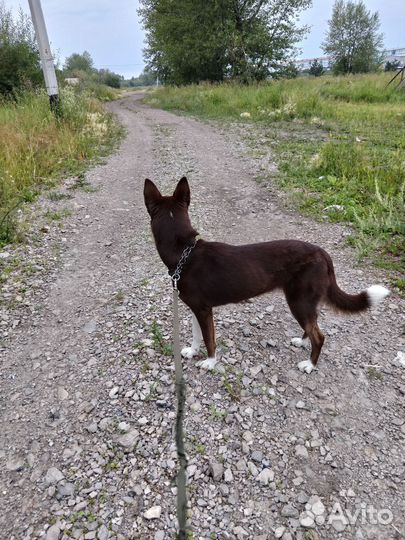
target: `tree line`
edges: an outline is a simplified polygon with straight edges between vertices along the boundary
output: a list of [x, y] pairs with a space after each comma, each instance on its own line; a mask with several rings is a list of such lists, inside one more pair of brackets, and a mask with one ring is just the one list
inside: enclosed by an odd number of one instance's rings
[[[296, 46], [310, 29], [297, 23], [300, 13], [311, 6], [312, 0], [141, 0], [139, 12], [146, 31], [146, 46], [144, 53], [147, 65], [143, 73], [126, 81], [123, 77], [107, 69], [96, 69], [90, 54], [86, 51], [70, 55], [57, 73], [60, 79], [72, 77], [91, 84], [102, 84], [113, 87], [128, 86], [147, 86], [155, 83], [157, 77], [162, 83], [187, 84], [202, 81], [236, 80], [245, 83], [273, 78], [296, 77], [299, 71], [293, 61], [297, 54]], [[383, 36], [379, 31], [380, 23], [378, 14], [367, 10], [362, 0], [336, 0], [322, 46], [323, 51], [332, 58], [331, 69], [335, 74], [356, 73], [374, 71], [381, 68]], [[30, 18], [20, 10], [16, 19], [0, 0], [0, 94], [12, 95], [21, 88], [31, 88], [42, 84], [39, 54]], [[307, 71], [317, 77], [326, 70], [316, 59]], [[386, 70], [398, 69], [398, 63], [387, 62]]]
[[[7, 9], [3, 1], [0, 1], [0, 95], [15, 96], [21, 89], [31, 89], [43, 85], [43, 76], [40, 63], [39, 52], [31, 19], [22, 10], [14, 17], [11, 9]], [[56, 71], [59, 81], [70, 77], [77, 78], [82, 82], [101, 84], [117, 88], [123, 84], [123, 77], [107, 69], [95, 69], [91, 54], [85, 51], [81, 54], [75, 53], [67, 57], [62, 68], [57, 67]]]
[[[145, 28], [147, 45], [144, 51], [148, 69], [156, 74], [163, 82], [175, 84], [187, 84], [205, 80], [209, 81], [238, 80], [242, 82], [258, 81], [270, 78], [293, 77], [297, 75], [297, 69], [292, 61], [297, 53], [295, 46], [308, 32], [308, 27], [298, 25], [297, 21], [300, 13], [312, 5], [310, 0], [141, 0], [140, 14]], [[332, 58], [330, 67], [335, 74], [357, 73], [375, 71], [381, 68], [383, 37], [379, 30], [379, 14], [368, 11], [362, 0], [354, 1], [336, 0], [322, 47], [324, 53]], [[315, 61], [308, 71], [317, 77], [325, 71], [320, 61]], [[388, 69], [396, 68], [396, 64], [386, 64]]]

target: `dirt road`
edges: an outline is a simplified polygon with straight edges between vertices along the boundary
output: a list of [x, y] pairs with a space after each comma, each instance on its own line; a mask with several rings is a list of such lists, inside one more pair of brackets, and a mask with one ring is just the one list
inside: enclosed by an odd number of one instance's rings
[[[322, 245], [334, 258], [339, 284], [350, 293], [384, 281], [382, 273], [356, 265], [354, 253], [345, 246], [346, 229], [336, 225], [315, 223], [285, 208], [274, 186], [262, 187], [253, 180], [262, 167], [275, 167], [251, 156], [238, 131], [177, 116], [141, 105], [138, 96], [129, 96], [110, 105], [129, 132], [117, 153], [85, 175], [94, 191], [70, 190], [67, 181], [53, 201], [43, 198], [35, 208], [30, 244], [7, 250], [0, 326], [4, 339], [1, 346], [0, 540], [108, 540], [161, 540], [174, 538], [176, 452], [172, 441], [175, 412], [172, 357], [168, 356], [171, 331], [171, 288], [166, 272], [155, 251], [142, 195], [144, 177], [150, 177], [168, 194], [182, 175], [188, 176], [192, 191], [191, 218], [203, 238], [239, 243], [295, 237]], [[405, 345], [401, 320], [404, 302], [393, 294], [380, 306], [364, 316], [342, 317], [325, 310], [319, 321], [327, 337], [318, 370], [309, 375], [300, 373], [296, 366], [309, 352], [290, 346], [290, 338], [301, 334], [281, 295], [275, 293], [252, 302], [217, 309], [216, 324], [224, 372], [206, 373], [187, 360], [188, 398], [186, 429], [189, 464], [190, 525], [195, 539], [256, 539], [311, 540], [404, 538], [404, 471], [403, 460], [405, 369], [396, 358]], [[71, 210], [61, 225], [42, 226], [44, 208]], [[182, 339], [189, 344], [192, 323], [183, 307]]]

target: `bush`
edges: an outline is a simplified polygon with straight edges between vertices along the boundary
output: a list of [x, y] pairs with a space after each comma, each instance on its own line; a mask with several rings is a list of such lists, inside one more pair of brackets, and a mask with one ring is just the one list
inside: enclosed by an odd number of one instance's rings
[[314, 76], [316, 77], [320, 76], [324, 74], [325, 70], [322, 63], [319, 60], [315, 59], [311, 64], [309, 71], [309, 74]]
[[393, 71], [397, 71], [401, 66], [399, 61], [397, 60], [393, 60], [395, 61], [387, 61], [385, 65], [384, 71], [386, 72]]
[[0, 94], [12, 96], [23, 88], [39, 86], [43, 80], [42, 73], [40, 67], [39, 54], [35, 42], [35, 38], [30, 19], [21, 12], [17, 20], [13, 21], [12, 12], [5, 8], [4, 2], [0, 2]]

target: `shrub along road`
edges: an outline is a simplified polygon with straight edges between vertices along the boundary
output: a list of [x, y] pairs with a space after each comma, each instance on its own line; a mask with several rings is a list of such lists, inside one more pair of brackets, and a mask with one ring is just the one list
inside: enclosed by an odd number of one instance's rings
[[[168, 194], [182, 175], [188, 175], [192, 190], [191, 219], [204, 238], [239, 243], [285, 238], [307, 239], [325, 247], [333, 257], [340, 286], [351, 293], [385, 281], [383, 273], [356, 265], [353, 252], [344, 244], [348, 231], [339, 225], [313, 222], [284, 207], [282, 198], [272, 186], [259, 186], [253, 179], [265, 164], [251, 156], [237, 132], [145, 107], [132, 94], [109, 105], [129, 131], [118, 152], [104, 164], [89, 171], [82, 185], [94, 188], [73, 190], [74, 180], [66, 181], [53, 196], [43, 197], [33, 206], [28, 243], [1, 252], [3, 301], [1, 306], [2, 354], [0, 389], [2, 416], [0, 459], [1, 505], [0, 538], [15, 539], [174, 539], [176, 454], [172, 439], [175, 414], [173, 361], [170, 355], [171, 315], [171, 286], [152, 241], [142, 194], [144, 177], [151, 178]], [[216, 310], [217, 335], [222, 359], [223, 372], [206, 373], [185, 360], [188, 385], [186, 431], [189, 462], [190, 526], [196, 539], [269, 539], [400, 538], [404, 526], [402, 442], [404, 434], [403, 397], [405, 390], [405, 370], [396, 356], [405, 344], [400, 318], [405, 303], [394, 294], [376, 309], [362, 316], [341, 317], [325, 309], [319, 321], [327, 337], [318, 370], [307, 376], [295, 367], [309, 353], [291, 346], [290, 338], [301, 333], [279, 293]], [[182, 308], [182, 342], [190, 340], [191, 324], [186, 308]]]

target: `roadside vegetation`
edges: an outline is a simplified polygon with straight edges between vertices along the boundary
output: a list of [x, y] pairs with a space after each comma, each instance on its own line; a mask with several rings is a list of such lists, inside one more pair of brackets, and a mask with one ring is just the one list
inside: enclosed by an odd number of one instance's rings
[[45, 91], [31, 91], [21, 92], [12, 99], [0, 99], [0, 246], [18, 240], [17, 211], [23, 203], [33, 201], [42, 189], [53, 186], [63, 176], [81, 174], [98, 156], [107, 154], [121, 133], [121, 129], [104, 109], [99, 101], [87, 93], [82, 93], [66, 87], [61, 92], [61, 114], [58, 118], [50, 111], [48, 98]]
[[[353, 234], [348, 240], [358, 248], [361, 257], [370, 257], [378, 266], [401, 271], [403, 267], [405, 246], [404, 211], [405, 172], [404, 163], [405, 134], [403, 128], [405, 117], [404, 92], [385, 86], [393, 74], [370, 74], [335, 77], [329, 76], [274, 81], [250, 86], [232, 83], [191, 85], [183, 87], [162, 87], [147, 98], [150, 103], [168, 110], [177, 111], [207, 119], [227, 120], [255, 124], [261, 137], [254, 137], [255, 130], [247, 129], [246, 133], [255, 152], [273, 154], [279, 170], [276, 180], [281, 187], [289, 192], [301, 210], [322, 219], [349, 222], [353, 225]], [[260, 180], [275, 180], [265, 174]]]
[[[11, 9], [6, 7], [4, 1], [0, 0], [0, 247], [18, 239], [17, 212], [24, 203], [33, 201], [43, 188], [50, 187], [61, 177], [80, 174], [95, 159], [108, 152], [121, 133], [121, 129], [104, 109], [101, 102], [117, 97], [115, 87], [120, 86], [120, 76], [104, 70], [93, 70], [92, 60], [89, 54], [75, 54], [68, 58], [64, 72], [57, 70], [60, 87], [60, 113], [56, 116], [50, 111], [48, 97], [43, 89], [44, 83], [35, 36], [30, 18], [21, 11], [15, 17]], [[80, 74], [83, 76], [74, 80], [75, 87], [64, 86], [66, 77]], [[72, 71], [77, 67], [78, 73]]]

